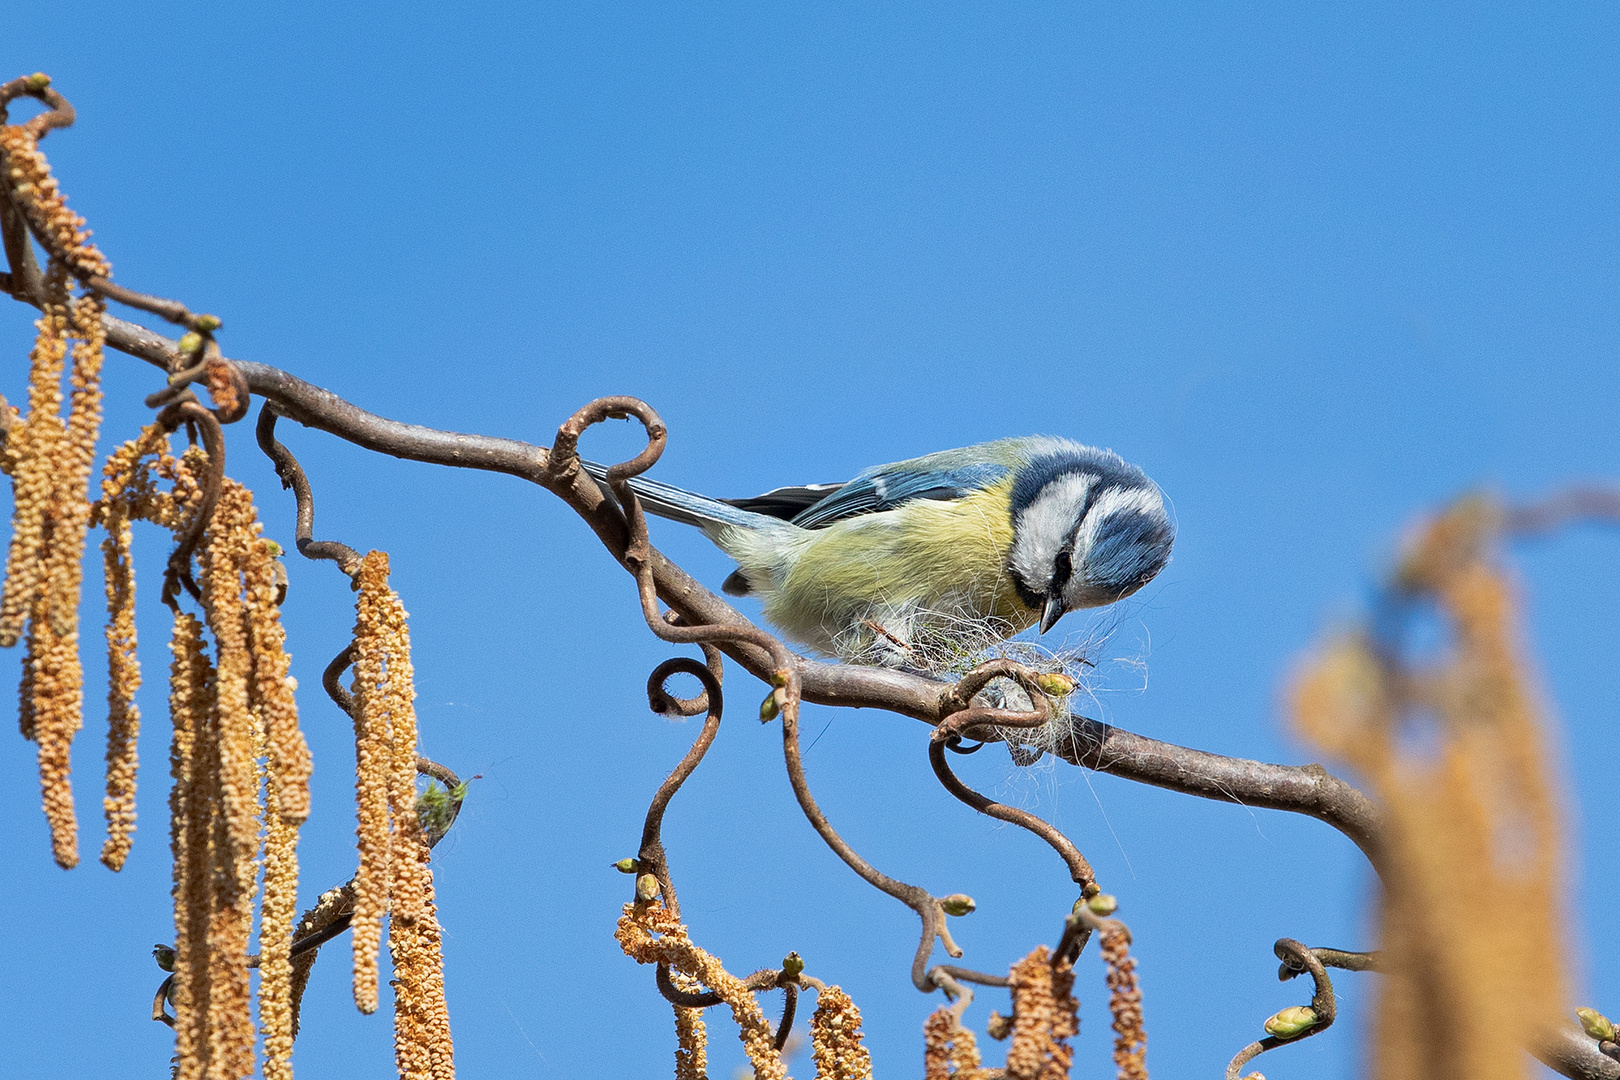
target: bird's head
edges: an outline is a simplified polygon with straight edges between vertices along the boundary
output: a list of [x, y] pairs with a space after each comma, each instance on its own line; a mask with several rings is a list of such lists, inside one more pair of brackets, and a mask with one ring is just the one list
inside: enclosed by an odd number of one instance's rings
[[1040, 612], [1039, 627], [1043, 634], [1066, 612], [1109, 604], [1137, 591], [1161, 570], [1169, 558], [1175, 534], [1157, 486], [1140, 470], [1109, 451], [1065, 443], [1035, 457], [1015, 472], [1011, 508], [1014, 537], [1009, 559], [1014, 584], [1024, 602]]

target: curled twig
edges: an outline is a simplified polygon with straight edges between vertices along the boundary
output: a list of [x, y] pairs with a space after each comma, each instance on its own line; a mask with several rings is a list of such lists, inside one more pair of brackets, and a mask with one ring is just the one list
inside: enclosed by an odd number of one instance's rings
[[663, 816], [671, 799], [699, 764], [713, 742], [721, 722], [723, 700], [720, 680], [710, 667], [684, 656], [664, 661], [650, 675], [647, 688], [650, 708], [660, 713], [671, 698], [663, 688], [670, 676], [679, 673], [691, 674], [703, 683], [709, 713], [694, 744], [655, 793], [646, 816], [638, 857], [643, 872], [655, 874], [659, 881], [665, 906], [676, 916], [680, 916], [678, 902], [668, 869], [666, 855], [661, 839], [661, 828]]
[[[801, 974], [789, 977], [782, 969], [761, 969], [740, 980], [742, 988], [753, 993], [779, 988], [785, 991], [784, 1009], [774, 1040], [775, 1048], [779, 1051], [785, 1047], [795, 1016], [801, 984], [820, 990], [823, 985], [820, 980]], [[682, 990], [675, 986], [666, 964], [657, 964], [655, 968], [655, 984], [660, 993], [669, 1003], [683, 1008], [704, 1009], [725, 1003], [725, 999], [713, 991], [694, 992]]]
[[300, 554], [311, 560], [334, 560], [342, 572], [352, 579], [358, 571], [361, 557], [353, 548], [336, 541], [316, 541], [312, 539], [314, 512], [312, 490], [306, 474], [294, 455], [274, 437], [278, 414], [270, 403], [266, 402], [262, 408], [256, 426], [256, 436], [259, 447], [271, 460], [284, 488], [293, 491], [297, 505], [295, 543]]
[[583, 407], [561, 426], [545, 469], [556, 484], [578, 473], [577, 441], [586, 428], [607, 418], [633, 416], [642, 422], [648, 437], [647, 447], [633, 459], [608, 467], [605, 478], [623, 510], [628, 536], [620, 559], [636, 578], [644, 619], [658, 637], [674, 643], [747, 644], [763, 650], [771, 659], [772, 702], [782, 720], [785, 764], [794, 793], [806, 818], [840, 858], [868, 883], [911, 907], [923, 921], [923, 933], [913, 965], [913, 983], [924, 993], [935, 988], [927, 973], [927, 961], [936, 938], [953, 958], [961, 955], [946, 927], [940, 901], [925, 890], [893, 879], [872, 866], [842, 839], [819, 808], [805, 778], [799, 741], [798, 716], [801, 693], [798, 661], [778, 638], [747, 622], [703, 625], [674, 625], [659, 613], [656, 568], [662, 561], [649, 543], [644, 511], [627, 481], [657, 463], [667, 440], [667, 429], [654, 409], [634, 397], [601, 398]]
[[790, 1036], [795, 1017], [799, 994], [799, 987], [795, 981], [785, 981], [781, 984], [785, 995], [783, 1013], [779, 1023], [774, 1042], [775, 1049], [779, 1051], [783, 1050]]
[[1603, 486], [1577, 486], [1563, 490], [1536, 502], [1507, 507], [1503, 513], [1502, 527], [1505, 532], [1519, 536], [1539, 536], [1554, 532], [1573, 522], [1584, 520], [1610, 522], [1620, 521], [1620, 490]]
[[[1381, 959], [1380, 952], [1357, 952], [1323, 948], [1312, 948], [1308, 950], [1323, 966], [1352, 971], [1378, 971]], [[1308, 972], [1309, 968], [1295, 958], [1292, 953], [1285, 955], [1279, 950], [1280, 965], [1278, 975], [1279, 981], [1287, 981]]]
[[43, 139], [49, 131], [71, 126], [77, 117], [73, 107], [52, 85], [49, 77], [41, 72], [17, 78], [0, 85], [0, 123], [9, 123], [8, 105], [21, 96], [33, 97], [48, 106], [48, 111], [34, 117], [23, 125], [36, 141]]
[[179, 538], [167, 564], [161, 598], [166, 605], [176, 611], [180, 586], [200, 602], [201, 594], [191, 572], [191, 558], [211, 520], [218, 501], [224, 477], [225, 453], [223, 435], [219, 422], [214, 413], [193, 399], [176, 402], [164, 408], [156, 421], [172, 433], [182, 422], [194, 425], [199, 430], [209, 466], [201, 479], [201, 498], [195, 514]]
[[333, 702], [346, 714], [353, 718], [354, 699], [352, 694], [340, 684], [341, 674], [353, 663], [355, 646], [351, 643], [329, 662], [322, 675], [322, 686]]
[[1079, 849], [1057, 827], [1030, 813], [992, 800], [964, 784], [952, 771], [945, 756], [949, 734], [940, 735], [947, 725], [943, 724], [933, 732], [929, 745], [929, 760], [937, 778], [952, 795], [978, 811], [994, 818], [1017, 825], [1041, 837], [1063, 858], [1074, 882], [1081, 886], [1082, 895], [1092, 895], [1098, 891], [1093, 870]]
[[[1284, 1034], [1272, 1034], [1243, 1048], [1228, 1064], [1225, 1075], [1226, 1080], [1240, 1080], [1241, 1069], [1259, 1055], [1284, 1044], [1297, 1042], [1320, 1033], [1332, 1025], [1336, 1017], [1336, 1001], [1332, 985], [1322, 961], [1313, 950], [1292, 939], [1282, 938], [1275, 943], [1274, 951], [1284, 966], [1282, 971], [1308, 971], [1313, 978], [1314, 990], [1308, 1016], [1297, 1008], [1284, 1011], [1268, 1021], [1268, 1031], [1280, 1020], [1290, 1021], [1297, 1029], [1290, 1032], [1287, 1027], [1280, 1027]], [[1339, 954], [1345, 956], [1359, 954]]]

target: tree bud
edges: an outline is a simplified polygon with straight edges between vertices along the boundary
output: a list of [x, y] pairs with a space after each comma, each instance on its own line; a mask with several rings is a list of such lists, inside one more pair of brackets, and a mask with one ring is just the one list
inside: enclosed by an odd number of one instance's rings
[[791, 980], [796, 978], [804, 971], [805, 963], [796, 951], [788, 953], [782, 964], [782, 970], [784, 977]]
[[627, 857], [612, 864], [613, 867], [622, 873], [629, 874], [638, 872], [640, 868], [639, 860]]
[[1064, 673], [1040, 673], [1036, 675], [1034, 681], [1038, 688], [1050, 696], [1057, 697], [1066, 697], [1074, 692], [1076, 685], [1075, 681]]
[[1092, 914], [1101, 917], [1111, 916], [1118, 909], [1118, 902], [1116, 897], [1110, 894], [1100, 893], [1086, 900], [1086, 905]]
[[992, 1038], [999, 1041], [1007, 1038], [1011, 1033], [1013, 1022], [1012, 1017], [1004, 1016], [997, 1012], [992, 1011], [989, 1015], [987, 1021], [987, 1034]]
[[649, 901], [658, 896], [661, 890], [658, 878], [652, 874], [643, 874], [636, 880], [636, 891], [638, 898], [644, 901]]
[[153, 949], [153, 954], [157, 964], [163, 971], [170, 972], [175, 971], [176, 953], [173, 947], [165, 944], [156, 944]]
[[973, 912], [976, 908], [976, 904], [972, 897], [965, 894], [958, 893], [949, 895], [941, 898], [941, 906], [945, 914], [952, 916], [964, 916]]
[[1269, 1034], [1281, 1039], [1290, 1039], [1319, 1024], [1321, 1019], [1311, 1006], [1294, 1006], [1282, 1010], [1267, 1020], [1264, 1025], [1264, 1030]]
[[759, 716], [762, 723], [772, 721], [780, 714], [780, 704], [777, 691], [773, 689], [762, 702], [759, 711]]
[[1599, 1041], [1618, 1041], [1616, 1027], [1606, 1016], [1590, 1008], [1579, 1008], [1575, 1011], [1583, 1029], [1588, 1036]]

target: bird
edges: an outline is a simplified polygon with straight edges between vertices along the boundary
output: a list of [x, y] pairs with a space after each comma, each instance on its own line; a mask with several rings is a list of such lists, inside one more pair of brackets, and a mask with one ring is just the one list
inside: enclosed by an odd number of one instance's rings
[[[1169, 560], [1175, 532], [1159, 488], [1143, 471], [1112, 452], [1055, 436], [1008, 438], [868, 468], [849, 481], [781, 487], [751, 498], [712, 498], [638, 475], [628, 481], [645, 512], [699, 528], [739, 566], [723, 583], [724, 593], [761, 599], [765, 618], [792, 640], [823, 656], [900, 668], [930, 668], [944, 655], [970, 652], [1036, 625], [1044, 635], [1068, 612], [1107, 605], [1133, 594], [1156, 576]], [[583, 467], [608, 491], [605, 466], [583, 461]]]

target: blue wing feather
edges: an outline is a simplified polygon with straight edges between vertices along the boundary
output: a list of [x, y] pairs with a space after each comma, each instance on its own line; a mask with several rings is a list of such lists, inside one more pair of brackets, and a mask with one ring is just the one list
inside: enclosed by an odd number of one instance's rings
[[808, 529], [823, 528], [837, 521], [865, 514], [890, 510], [916, 499], [955, 500], [989, 486], [1006, 477], [1011, 470], [1005, 465], [981, 462], [943, 469], [927, 468], [927, 458], [869, 469], [792, 519], [792, 524]]

